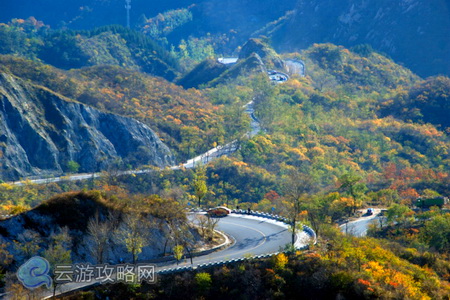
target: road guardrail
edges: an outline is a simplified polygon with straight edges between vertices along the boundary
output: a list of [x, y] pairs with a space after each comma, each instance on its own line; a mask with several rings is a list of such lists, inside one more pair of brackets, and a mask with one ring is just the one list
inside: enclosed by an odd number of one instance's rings
[[[213, 267], [238, 263], [246, 261], [250, 261], [256, 259], [262, 259], [277, 255], [281, 253], [286, 253], [290, 251], [283, 251], [279, 252], [276, 252], [265, 254], [226, 260], [216, 261], [218, 262], [203, 263], [196, 266], [191, 265], [184, 267], [178, 267], [160, 270], [155, 273], [162, 274], [167, 274], [176, 273], [180, 272], [187, 271], [199, 270]], [[290, 225], [289, 221], [287, 218], [277, 215], [255, 211], [250, 211], [250, 213], [246, 210], [232, 210], [232, 212], [236, 214], [256, 216], [265, 218], [277, 221], [282, 222], [287, 225]], [[314, 245], [317, 240], [317, 236], [314, 230], [310, 227], [306, 225], [303, 225], [303, 231], [309, 235], [313, 240]], [[301, 247], [297, 247], [298, 250], [306, 250], [310, 245], [305, 245]]]

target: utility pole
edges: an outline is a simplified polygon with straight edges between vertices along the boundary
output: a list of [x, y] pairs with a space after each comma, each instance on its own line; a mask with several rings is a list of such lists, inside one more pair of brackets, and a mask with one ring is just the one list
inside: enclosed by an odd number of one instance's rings
[[130, 16], [131, 4], [131, 0], [125, 0], [126, 4], [125, 3], [125, 8], [127, 11], [127, 28], [130, 28]]

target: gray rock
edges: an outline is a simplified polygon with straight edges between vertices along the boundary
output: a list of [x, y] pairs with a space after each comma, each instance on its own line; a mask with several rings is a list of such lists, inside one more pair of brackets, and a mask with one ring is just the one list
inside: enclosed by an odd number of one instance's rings
[[39, 175], [59, 175], [67, 171], [67, 162], [76, 161], [80, 166], [80, 172], [90, 172], [103, 170], [119, 160], [134, 167], [140, 165], [151, 165], [162, 167], [173, 164], [173, 157], [169, 149], [148, 126], [136, 120], [103, 112], [85, 105], [69, 100], [45, 88], [34, 86], [8, 74], [0, 74], [0, 180], [16, 180], [26, 176]]
[[239, 59], [242, 60], [248, 58], [252, 56], [252, 54], [257, 54], [260, 59], [267, 68], [273, 68], [281, 70], [284, 69], [284, 63], [282, 59], [278, 55], [278, 54], [265, 43], [259, 39], [251, 38], [244, 44], [239, 54]]

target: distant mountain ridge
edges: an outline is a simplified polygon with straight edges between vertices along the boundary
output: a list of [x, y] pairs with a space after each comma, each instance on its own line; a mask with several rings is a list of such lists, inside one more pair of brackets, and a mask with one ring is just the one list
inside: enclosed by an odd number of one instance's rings
[[[386, 54], [423, 77], [437, 74], [450, 75], [450, 4], [448, 0], [384, 0], [378, 1], [356, 0], [333, 1], [303, 0], [292, 0], [282, 1], [268, 0], [258, 1], [254, 0], [242, 1], [197, 0], [183, 3], [175, 0], [164, 1], [160, 3], [154, 2], [150, 5], [143, 0], [133, 0], [131, 13], [132, 17], [132, 27], [138, 29], [146, 17], [153, 17], [168, 10], [190, 7], [193, 19], [177, 28], [166, 37], [176, 48], [181, 39], [187, 39], [191, 36], [199, 38], [207, 38], [210, 34], [226, 37], [229, 54], [251, 37], [268, 36], [279, 53], [303, 50], [315, 43], [334, 43], [348, 48], [361, 44], [369, 44], [376, 50]], [[6, 4], [0, 13], [0, 21], [7, 22], [13, 18], [26, 18], [32, 15], [55, 28], [88, 29], [99, 26], [114, 24], [125, 24], [125, 12], [123, 1], [115, 0], [96, 1], [78, 0], [66, 5], [54, 0], [46, 0], [37, 7], [33, 1], [21, 0]]]
[[383, 52], [421, 76], [427, 76], [439, 74], [450, 75], [450, 2], [446, 0], [399, 0], [369, 1], [363, 0], [325, 1], [311, 0], [307, 1], [299, 0], [293, 14], [267, 28], [262, 34], [266, 34], [271, 37], [276, 50], [284, 52], [291, 52], [306, 48], [313, 43], [322, 43], [327, 42], [350, 47], [360, 44], [369, 44], [378, 51]]

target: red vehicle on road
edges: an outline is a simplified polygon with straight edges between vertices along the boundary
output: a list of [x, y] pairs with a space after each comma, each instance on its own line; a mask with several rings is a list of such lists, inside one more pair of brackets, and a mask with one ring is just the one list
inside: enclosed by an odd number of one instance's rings
[[214, 208], [213, 208], [207, 211], [207, 214], [211, 216], [212, 217], [222, 217], [226, 216], [231, 213], [231, 210], [229, 208], [222, 206]]

